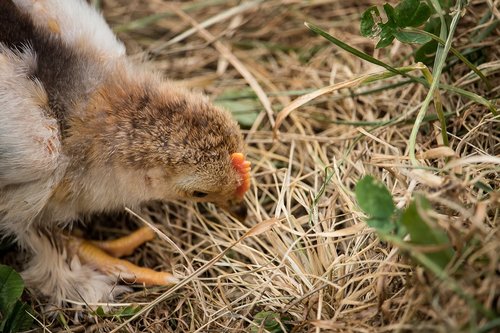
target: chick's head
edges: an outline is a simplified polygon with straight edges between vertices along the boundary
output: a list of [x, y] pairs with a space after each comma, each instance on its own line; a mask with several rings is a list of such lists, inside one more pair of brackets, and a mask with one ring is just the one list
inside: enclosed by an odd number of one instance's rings
[[144, 87], [134, 95], [124, 96], [119, 105], [113, 104], [121, 109], [124, 115], [119, 119], [115, 138], [128, 144], [118, 145], [113, 153], [120, 156], [120, 160], [125, 161], [129, 168], [139, 168], [146, 171], [144, 175], [144, 182], [149, 199], [169, 200], [184, 199], [202, 202], [213, 202], [228, 209], [232, 203], [240, 202], [249, 186], [249, 174], [250, 164], [244, 158], [244, 142], [238, 125], [228, 112], [213, 105], [203, 96], [172, 87], [171, 84], [163, 84], [160, 88]]

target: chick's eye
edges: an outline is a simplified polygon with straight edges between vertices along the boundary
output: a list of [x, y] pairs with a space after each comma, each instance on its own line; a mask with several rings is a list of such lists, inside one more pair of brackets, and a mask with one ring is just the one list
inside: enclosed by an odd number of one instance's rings
[[203, 198], [207, 196], [209, 194], [207, 193], [198, 191], [194, 191], [192, 195], [193, 195], [193, 197], [199, 198]]

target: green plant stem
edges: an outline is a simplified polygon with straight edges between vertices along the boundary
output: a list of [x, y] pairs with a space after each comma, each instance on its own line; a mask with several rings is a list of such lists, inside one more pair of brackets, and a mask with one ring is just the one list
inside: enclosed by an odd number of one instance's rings
[[[462, 7], [462, 2], [458, 0], [458, 5], [454, 16], [450, 25], [450, 30], [443, 49], [438, 45], [438, 50], [436, 57], [432, 83], [429, 89], [429, 91], [420, 109], [410, 135], [409, 144], [409, 155], [411, 162], [415, 167], [420, 165], [416, 158], [415, 147], [416, 149], [416, 140], [421, 123], [428, 109], [430, 103], [434, 96], [436, 89], [438, 88], [439, 82], [446, 58], [450, 48], [453, 37], [460, 15]], [[436, 9], [440, 11], [441, 9], [438, 2]], [[433, 4], [437, 2], [437, 0], [432, 0]], [[443, 15], [439, 12], [441, 16]]]
[[[446, 127], [446, 119], [443, 110], [443, 109], [440, 92], [437, 88], [434, 93], [434, 103], [436, 112], [440, 122], [441, 128], [441, 135], [445, 146], [449, 146], [449, 142]], [[433, 81], [432, 73], [430, 71], [426, 66], [423, 70], [422, 68], [422, 73], [429, 83], [432, 83]]]

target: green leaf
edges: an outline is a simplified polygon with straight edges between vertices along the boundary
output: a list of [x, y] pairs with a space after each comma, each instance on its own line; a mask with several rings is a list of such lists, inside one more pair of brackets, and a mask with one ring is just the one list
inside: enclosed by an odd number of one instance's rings
[[432, 40], [427, 43], [423, 45], [416, 51], [415, 56], [415, 61], [420, 62], [421, 62], [427, 65], [431, 65], [433, 64], [435, 55], [437, 48], [438, 43], [436, 41]]
[[373, 17], [376, 16], [379, 22], [381, 19], [380, 13], [377, 6], [371, 6], [363, 12], [361, 17], [360, 30], [361, 35], [365, 37], [372, 38], [376, 37], [380, 34], [380, 30], [377, 30], [377, 26]]
[[396, 15], [395, 16], [395, 20], [398, 26], [402, 28], [410, 26], [414, 27], [419, 26], [426, 22], [429, 18], [431, 14], [431, 9], [426, 3], [419, 0], [402, 0], [395, 8]]
[[361, 16], [360, 32], [363, 36], [372, 38], [379, 36], [380, 38], [375, 48], [382, 48], [390, 45], [395, 38], [405, 43], [414, 43], [423, 44], [429, 42], [430, 37], [415, 33], [409, 32], [403, 32], [399, 29], [411, 26], [417, 26], [421, 25], [428, 20], [431, 14], [431, 9], [427, 4], [418, 0], [403, 0], [395, 8], [386, 2], [383, 7], [387, 17], [387, 21], [383, 24], [379, 9], [375, 6], [369, 7]]
[[30, 307], [23, 302], [19, 301], [24, 289], [24, 283], [20, 275], [12, 268], [4, 265], [0, 265], [0, 312], [2, 320], [0, 324], [0, 332], [11, 333], [28, 330], [32, 327], [33, 318], [29, 315]]
[[389, 218], [377, 218], [371, 217], [366, 220], [366, 223], [368, 226], [377, 230], [377, 232], [384, 234], [388, 234], [395, 230], [396, 226]]
[[403, 31], [398, 31], [393, 35], [400, 41], [404, 43], [412, 43], [423, 44], [427, 43], [433, 39], [429, 36], [423, 35], [418, 33]]
[[0, 265], [0, 313], [4, 314], [10, 311], [10, 309], [22, 295], [24, 288], [24, 283], [21, 277], [15, 270], [8, 266]]
[[482, 190], [487, 193], [490, 193], [494, 191], [492, 187], [491, 187], [487, 184], [480, 181], [478, 181], [474, 184], [474, 188], [475, 187]]
[[375, 48], [382, 48], [387, 46], [391, 44], [394, 39], [394, 35], [397, 30], [397, 26], [395, 22], [395, 14], [394, 9], [391, 5], [387, 3], [383, 6], [387, 16], [387, 22], [379, 24], [381, 30], [380, 35], [380, 39]]
[[[440, 30], [441, 22], [439, 18], [432, 18], [425, 24], [424, 29], [424, 30], [435, 35], [439, 35]], [[447, 20], [446, 19], [450, 17], [449, 16], [445, 16], [445, 19], [447, 22], [447, 25], [449, 25], [449, 19]]]
[[361, 179], [357, 184], [355, 188], [355, 192], [358, 203], [361, 208], [371, 219], [378, 220], [389, 220], [395, 212], [395, 206], [393, 202], [392, 197], [385, 185], [378, 181], [372, 176], [368, 175]]
[[7, 333], [13, 333], [18, 332], [25, 331], [29, 330], [32, 326], [33, 322], [33, 317], [29, 314], [31, 309], [25, 302], [16, 301], [13, 306], [11, 310], [4, 318], [0, 326], [0, 332]]
[[[284, 322], [289, 321], [289, 317], [281, 317], [279, 313], [274, 312], [270, 311], [261, 311], [254, 316], [254, 322], [250, 329], [250, 332], [255, 333], [259, 332], [280, 333], [285, 333], [288, 331], [282, 331], [284, 326], [287, 330], [290, 325], [288, 325]], [[266, 330], [264, 331], [261, 330], [262, 326]]]
[[382, 48], [387, 46], [391, 44], [395, 37], [394, 38], [394, 34], [395, 30], [389, 27], [385, 28], [383, 28], [380, 34], [380, 39], [378, 43], [376, 44], [376, 48]]
[[99, 306], [95, 311], [95, 315], [96, 315], [101, 318], [103, 318], [107, 315], [106, 314], [102, 306]]
[[[391, 44], [394, 39], [394, 34], [397, 30], [397, 26], [395, 22], [395, 17], [396, 15], [394, 9], [391, 5], [386, 3], [384, 7], [387, 17], [387, 22], [383, 23], [378, 8], [375, 6], [369, 7], [362, 15], [361, 20], [360, 31], [363, 36], [372, 38], [375, 37], [380, 36], [380, 39], [375, 48], [382, 48]], [[374, 16], [377, 20], [375, 22]]]
[[421, 214], [430, 209], [430, 206], [427, 200], [423, 197], [418, 196], [403, 213], [400, 221], [406, 228], [410, 236], [412, 244], [432, 246], [438, 248], [434, 251], [424, 253], [424, 255], [435, 263], [442, 269], [444, 269], [453, 256], [454, 252], [450, 245], [449, 239], [444, 231], [439, 228], [437, 224], [435, 224], [431, 227]]
[[113, 317], [130, 317], [136, 314], [141, 308], [141, 306], [137, 305], [136, 306], [132, 305], [131, 306], [127, 306], [121, 309], [115, 313], [114, 312]]
[[422, 2], [419, 6], [412, 19], [409, 23], [408, 26], [415, 27], [419, 26], [426, 22], [430, 17], [432, 12], [431, 9], [426, 3]]
[[413, 15], [416, 11], [419, 5], [420, 0], [403, 0], [399, 2], [399, 3], [396, 7], [395, 12], [396, 10], [396, 21], [398, 25], [398, 26], [403, 27], [407, 26], [406, 24], [408, 23]]
[[396, 17], [397, 15], [394, 7], [391, 6], [391, 5], [387, 3], [383, 5], [383, 7], [385, 12], [388, 20], [387, 20], [386, 24], [387, 24], [392, 27], [396, 28], [397, 24], [396, 23]]
[[256, 100], [252, 99], [245, 99], [234, 101], [230, 100], [216, 101], [216, 104], [230, 111], [238, 123], [244, 128], [250, 128], [254, 123], [258, 117], [260, 110], [260, 106]]

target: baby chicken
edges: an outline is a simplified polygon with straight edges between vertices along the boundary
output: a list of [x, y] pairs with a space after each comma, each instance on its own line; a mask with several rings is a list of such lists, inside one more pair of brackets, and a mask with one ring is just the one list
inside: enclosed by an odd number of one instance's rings
[[100, 14], [83, 0], [1, 0], [0, 5], [0, 232], [2, 237], [13, 236], [21, 248], [32, 255], [22, 274], [27, 284], [60, 306], [66, 299], [89, 302], [110, 300], [124, 288], [114, 286], [117, 274], [127, 280], [150, 284], [168, 284], [176, 281], [172, 274], [152, 271], [115, 258], [129, 253], [137, 246], [152, 237], [151, 233], [143, 229], [117, 242], [89, 242], [69, 235], [64, 230], [71, 222], [91, 213], [114, 211], [152, 200], [188, 200], [213, 202], [228, 209], [241, 199], [249, 187], [249, 164], [242, 153], [244, 146], [239, 127], [228, 113], [210, 104], [204, 96], [187, 91], [132, 63], [127, 59], [124, 46], [116, 38]]

